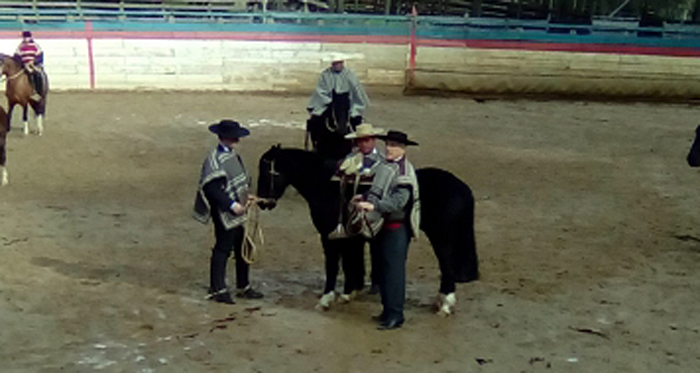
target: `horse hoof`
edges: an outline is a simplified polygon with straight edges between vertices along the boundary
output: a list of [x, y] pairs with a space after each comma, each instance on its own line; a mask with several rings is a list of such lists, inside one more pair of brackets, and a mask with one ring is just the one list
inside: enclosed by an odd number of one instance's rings
[[349, 294], [342, 294], [340, 295], [338, 300], [340, 304], [341, 303], [346, 304], [351, 302], [356, 296], [356, 291], [354, 291]]
[[445, 305], [442, 305], [439, 310], [438, 309], [437, 315], [443, 317], [448, 317], [452, 315], [452, 311], [449, 306]]
[[320, 299], [318, 303], [315, 308], [320, 311], [327, 311], [330, 309], [331, 305], [336, 299], [335, 292], [331, 291], [331, 292], [324, 294]]
[[437, 310], [437, 315], [447, 317], [453, 314], [455, 309], [456, 303], [456, 297], [454, 293], [448, 294], [439, 294], [437, 301], [436, 299], [435, 307]]

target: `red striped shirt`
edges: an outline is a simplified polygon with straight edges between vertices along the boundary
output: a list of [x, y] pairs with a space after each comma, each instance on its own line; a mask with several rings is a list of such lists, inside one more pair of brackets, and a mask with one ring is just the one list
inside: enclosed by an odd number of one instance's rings
[[25, 65], [29, 62], [34, 62], [37, 56], [43, 52], [37, 43], [33, 42], [24, 42], [19, 45], [16, 52], [21, 58], [22, 61]]

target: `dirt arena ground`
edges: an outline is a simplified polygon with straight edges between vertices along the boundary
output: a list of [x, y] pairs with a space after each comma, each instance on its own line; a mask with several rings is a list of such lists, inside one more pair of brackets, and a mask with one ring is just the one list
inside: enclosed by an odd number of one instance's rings
[[410, 246], [407, 322], [401, 331], [377, 332], [369, 317], [379, 311], [379, 298], [364, 294], [355, 302], [321, 313], [313, 310], [323, 283], [323, 256], [304, 201], [290, 189], [274, 211], [261, 215], [267, 241], [251, 277], [267, 298], [225, 306], [205, 301], [212, 227], [201, 225], [190, 217], [201, 161], [217, 140], [205, 129], [209, 123], [228, 116], [251, 126], [253, 135], [240, 145], [248, 167], [255, 172], [259, 156], [274, 143], [298, 147], [302, 145], [306, 97], [191, 93], [56, 93], [51, 96], [45, 136], [21, 137], [18, 113], [9, 140], [10, 185], [0, 190], [0, 371], [7, 372], [161, 372], [686, 372], [700, 364], [696, 343], [700, 337], [700, 208], [700, 174], [684, 163], [700, 108], [682, 105], [618, 104], [567, 102], [491, 101], [482, 104], [466, 99], [372, 94], [374, 104], [367, 118], [376, 125], [405, 130], [422, 144], [409, 153], [416, 166], [436, 165], [454, 172], [472, 187], [477, 199], [476, 226], [482, 281], [458, 286], [458, 312], [451, 318], [438, 318], [429, 308], [437, 292], [439, 271], [430, 247], [423, 238]]

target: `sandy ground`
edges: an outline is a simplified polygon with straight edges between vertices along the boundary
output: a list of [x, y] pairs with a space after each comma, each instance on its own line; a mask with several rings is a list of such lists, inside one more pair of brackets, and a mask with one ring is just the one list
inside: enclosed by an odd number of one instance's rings
[[270, 372], [689, 372], [700, 364], [696, 343], [700, 337], [700, 240], [700, 174], [684, 163], [700, 108], [681, 105], [617, 104], [564, 102], [490, 101], [482, 104], [461, 98], [406, 97], [374, 94], [369, 121], [377, 125], [405, 130], [422, 143], [409, 154], [417, 166], [435, 165], [453, 171], [473, 188], [477, 201], [476, 229], [483, 280], [458, 287], [458, 313], [445, 319], [431, 314], [430, 305], [437, 292], [439, 271], [431, 248], [424, 239], [410, 245], [407, 323], [401, 331], [377, 332], [369, 317], [379, 311], [379, 298], [364, 294], [356, 302], [321, 313], [313, 309], [323, 285], [323, 259], [318, 237], [310, 223], [305, 202], [291, 189], [274, 210], [261, 215], [267, 241], [251, 277], [267, 298], [226, 306], [205, 301], [212, 228], [195, 222], [190, 215], [201, 160], [216, 142], [205, 125], [227, 116], [252, 126], [253, 136], [240, 145], [249, 168], [255, 173], [259, 156], [273, 144], [302, 146], [306, 97], [191, 93], [59, 93], [51, 95], [45, 136], [20, 136], [18, 112], [9, 141], [10, 185], [0, 190], [0, 369], [4, 372], [103, 371], [107, 372], [202, 371]]

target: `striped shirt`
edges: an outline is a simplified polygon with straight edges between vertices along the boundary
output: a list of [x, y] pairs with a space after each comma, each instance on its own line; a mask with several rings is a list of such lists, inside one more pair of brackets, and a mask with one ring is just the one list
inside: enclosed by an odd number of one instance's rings
[[37, 59], [43, 52], [39, 45], [33, 41], [28, 42], [22, 42], [18, 47], [15, 54], [19, 55], [24, 65], [30, 62], [36, 62], [41, 63], [41, 61], [36, 61]]

